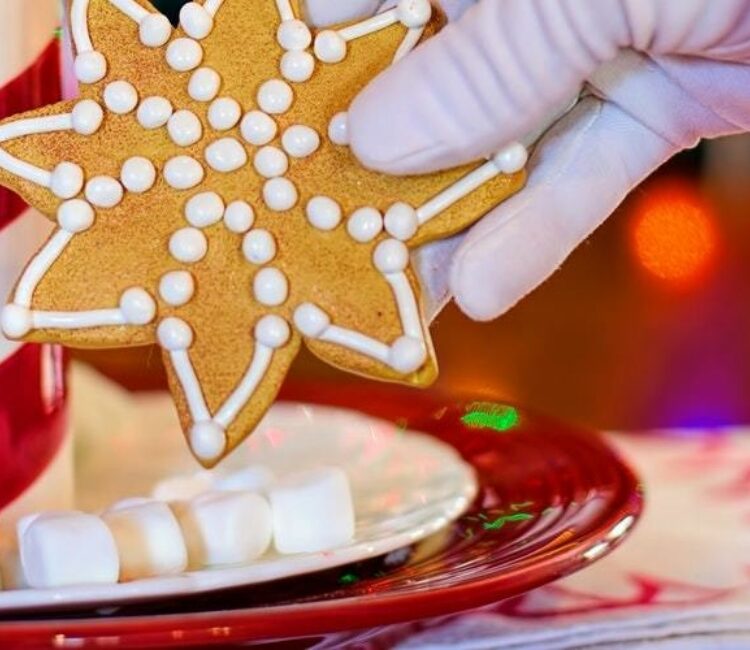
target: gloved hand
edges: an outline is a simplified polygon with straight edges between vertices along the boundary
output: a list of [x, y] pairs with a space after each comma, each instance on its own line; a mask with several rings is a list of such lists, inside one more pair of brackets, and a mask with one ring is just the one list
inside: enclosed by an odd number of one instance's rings
[[[454, 17], [472, 5], [446, 29], [375, 80], [353, 103], [349, 115], [353, 151], [367, 166], [394, 174], [421, 173], [457, 165], [492, 153], [536, 128], [547, 115], [586, 81], [591, 93], [541, 139], [531, 160], [529, 185], [523, 192], [495, 209], [465, 236], [424, 248], [418, 260], [421, 274], [435, 305], [450, 289], [462, 310], [475, 319], [490, 319], [500, 315], [551, 275], [572, 251], [598, 227], [634, 186], [678, 151], [696, 145], [700, 139], [750, 130], [750, 0], [478, 0], [446, 0], [448, 13]], [[311, 7], [334, 6], [339, 0], [308, 0]], [[357, 0], [361, 11], [373, 3]]]

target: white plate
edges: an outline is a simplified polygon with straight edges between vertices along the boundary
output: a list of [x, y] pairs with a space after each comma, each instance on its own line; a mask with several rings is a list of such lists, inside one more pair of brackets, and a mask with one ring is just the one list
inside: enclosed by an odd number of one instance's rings
[[[357, 533], [353, 543], [330, 552], [281, 556], [272, 552], [250, 565], [191, 572], [178, 576], [141, 580], [128, 583], [41, 590], [28, 589], [0, 592], [0, 613], [29, 609], [114, 605], [191, 594], [253, 584], [319, 571], [383, 555], [421, 540], [458, 518], [470, 505], [478, 488], [473, 469], [450, 447], [425, 434], [403, 430], [390, 423], [357, 413], [328, 407], [280, 403], [273, 407], [255, 434], [230, 457], [216, 474], [220, 475], [253, 464], [268, 465], [278, 476], [318, 465], [336, 465], [345, 469], [351, 479], [357, 516]], [[79, 496], [80, 505], [102, 507], [102, 478], [108, 475], [106, 485], [130, 486], [117, 494], [107, 493], [108, 499], [134, 496], [143, 486], [144, 476], [137, 471], [142, 463], [148, 466], [152, 478], [166, 474], [156, 472], [155, 447], [144, 453], [143, 439], [119, 446], [111, 439], [88, 440], [85, 452], [79, 451], [88, 485]], [[96, 446], [107, 445], [106, 453], [99, 453]]]

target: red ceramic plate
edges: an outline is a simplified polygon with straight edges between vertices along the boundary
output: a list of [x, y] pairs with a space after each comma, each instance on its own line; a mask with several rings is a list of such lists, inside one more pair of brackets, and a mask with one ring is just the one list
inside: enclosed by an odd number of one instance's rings
[[184, 647], [215, 644], [274, 645], [281, 639], [300, 639], [292, 647], [304, 647], [304, 640], [340, 632], [453, 613], [511, 597], [580, 569], [608, 553], [623, 540], [641, 511], [642, 499], [637, 479], [597, 434], [578, 430], [503, 404], [483, 402], [440, 402], [424, 393], [382, 385], [297, 385], [287, 388], [283, 398], [358, 409], [431, 434], [454, 446], [477, 471], [482, 490], [472, 510], [447, 530], [405, 550], [357, 565], [265, 585], [106, 611], [48, 615], [0, 620], [0, 647]]

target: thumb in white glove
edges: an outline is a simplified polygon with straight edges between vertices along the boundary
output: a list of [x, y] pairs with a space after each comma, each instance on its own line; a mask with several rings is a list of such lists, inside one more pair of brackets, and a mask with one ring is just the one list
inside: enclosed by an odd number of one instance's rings
[[462, 309], [477, 320], [499, 316], [550, 275], [578, 245], [614, 210], [631, 188], [677, 151], [694, 145], [703, 137], [714, 137], [750, 129], [750, 0], [481, 0], [454, 23], [375, 80], [352, 105], [349, 115], [353, 150], [369, 167], [395, 174], [418, 173], [454, 166], [491, 154], [534, 129], [586, 80], [593, 92], [544, 137], [535, 150], [528, 188], [493, 211], [461, 240], [426, 247], [419, 256], [420, 271], [435, 303], [450, 288]]

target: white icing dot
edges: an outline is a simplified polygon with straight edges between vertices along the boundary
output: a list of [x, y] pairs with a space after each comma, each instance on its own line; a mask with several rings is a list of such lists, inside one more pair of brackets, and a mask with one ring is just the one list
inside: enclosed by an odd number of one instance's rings
[[399, 240], [406, 241], [415, 235], [419, 227], [419, 223], [416, 211], [412, 206], [402, 202], [398, 202], [389, 207], [386, 212], [384, 221], [386, 230], [390, 235]]
[[123, 164], [120, 177], [122, 183], [128, 191], [138, 194], [146, 192], [153, 187], [156, 179], [156, 169], [153, 163], [145, 157], [132, 157]]
[[375, 265], [378, 270], [385, 274], [399, 273], [405, 270], [409, 262], [409, 253], [407, 247], [401, 241], [394, 239], [386, 239], [378, 244], [373, 254], [373, 260]]
[[188, 87], [188, 92], [191, 98], [197, 101], [208, 102], [213, 100], [218, 93], [221, 85], [221, 78], [218, 72], [212, 68], [206, 67], [202, 67], [195, 71], [191, 76]]
[[263, 187], [263, 195], [264, 201], [268, 208], [278, 212], [282, 212], [290, 209], [295, 206], [298, 200], [298, 195], [297, 190], [293, 183], [286, 178], [281, 177], [268, 180]]
[[177, 156], [167, 161], [164, 168], [164, 176], [167, 183], [172, 187], [179, 190], [189, 189], [197, 185], [203, 180], [204, 174], [203, 168], [199, 162], [193, 158], [186, 156]]
[[79, 165], [69, 162], [62, 162], [57, 165], [52, 173], [50, 184], [51, 191], [58, 197], [64, 199], [68, 199], [74, 197], [81, 191], [84, 181], [84, 174], [82, 169]]
[[231, 203], [227, 206], [224, 215], [224, 222], [227, 229], [234, 233], [241, 234], [245, 233], [252, 227], [255, 217], [253, 208], [249, 204], [244, 201], [239, 200]]
[[161, 321], [157, 329], [157, 338], [161, 347], [169, 351], [183, 351], [188, 349], [192, 346], [193, 340], [193, 332], [189, 325], [183, 320], [175, 317], [168, 317]]
[[298, 158], [303, 158], [308, 156], [315, 152], [320, 146], [320, 138], [317, 132], [310, 127], [303, 125], [293, 125], [285, 130], [282, 136], [282, 145], [284, 149], [290, 156]]
[[203, 192], [192, 197], [187, 203], [185, 209], [185, 215], [188, 222], [193, 226], [200, 228], [208, 227], [218, 222], [222, 219], [224, 211], [224, 203], [221, 197], [215, 192]]
[[400, 22], [405, 26], [411, 29], [424, 27], [430, 20], [432, 13], [432, 8], [429, 0], [400, 0], [397, 6], [397, 16]]
[[341, 61], [346, 57], [347, 51], [347, 44], [344, 38], [338, 32], [331, 30], [323, 30], [316, 37], [314, 47], [314, 51], [317, 58], [326, 63], [337, 63]]
[[199, 66], [203, 58], [203, 50], [200, 44], [195, 40], [188, 38], [179, 38], [172, 41], [167, 48], [166, 59], [169, 66], [174, 70], [180, 72], [184, 72], [192, 70]]
[[426, 348], [423, 342], [417, 338], [406, 336], [402, 336], [394, 342], [390, 349], [389, 358], [389, 364], [397, 371], [403, 374], [409, 374], [416, 371], [423, 366], [427, 359], [427, 353]]
[[528, 160], [528, 150], [522, 143], [515, 142], [502, 150], [495, 155], [493, 159], [494, 163], [500, 172], [506, 174], [514, 174], [524, 169]]
[[288, 80], [297, 83], [306, 81], [310, 79], [314, 71], [315, 65], [315, 59], [308, 51], [289, 51], [284, 53], [281, 59], [280, 69], [283, 77]]
[[119, 80], [107, 84], [104, 91], [104, 102], [108, 109], [114, 113], [123, 115], [129, 113], [134, 110], [138, 103], [138, 95], [134, 86], [127, 81]]
[[205, 257], [208, 249], [208, 243], [206, 238], [202, 231], [195, 228], [186, 227], [179, 230], [174, 233], [170, 239], [169, 246], [169, 250], [172, 256], [177, 260], [184, 263], [194, 263], [199, 261]]
[[174, 111], [169, 100], [163, 97], [155, 96], [144, 99], [141, 103], [137, 112], [137, 119], [140, 125], [147, 129], [152, 129], [159, 128], [165, 125]]
[[153, 321], [156, 315], [156, 303], [150, 294], [142, 288], [135, 287], [127, 290], [122, 294], [119, 306], [122, 314], [128, 324], [135, 325], [145, 325]]
[[210, 34], [214, 25], [213, 17], [200, 5], [195, 2], [189, 2], [183, 6], [180, 12], [180, 24], [184, 31], [191, 37], [199, 40], [204, 38]]
[[214, 420], [196, 422], [191, 428], [190, 433], [190, 445], [192, 450], [196, 457], [204, 461], [212, 461], [220, 457], [224, 452], [226, 448], [227, 442], [225, 431]]
[[175, 307], [179, 307], [188, 303], [193, 297], [195, 290], [195, 282], [192, 274], [187, 271], [182, 270], [169, 272], [163, 275], [159, 284], [159, 293], [162, 299], [168, 304]]
[[286, 277], [279, 269], [272, 267], [266, 267], [258, 271], [255, 276], [253, 282], [253, 286], [255, 298], [262, 304], [268, 306], [278, 306], [284, 303], [288, 296], [288, 282]]
[[123, 187], [117, 179], [107, 176], [97, 176], [87, 181], [85, 189], [85, 196], [90, 203], [98, 207], [105, 208], [111, 208], [116, 206], [122, 201], [124, 193]]
[[229, 173], [243, 167], [247, 162], [247, 152], [240, 142], [234, 138], [229, 137], [218, 140], [214, 142], [206, 148], [205, 153], [206, 159], [209, 165], [218, 172]]
[[74, 199], [63, 202], [59, 207], [57, 213], [57, 219], [58, 223], [62, 229], [70, 233], [74, 234], [86, 231], [93, 225], [95, 217], [94, 210], [88, 202], [80, 199]]
[[18, 339], [28, 334], [33, 327], [33, 319], [31, 311], [27, 308], [19, 305], [9, 304], [3, 308], [0, 323], [2, 327], [2, 331], [9, 339]]
[[383, 226], [383, 220], [379, 211], [371, 207], [364, 207], [355, 211], [350, 217], [347, 224], [347, 230], [351, 237], [357, 241], [363, 243], [369, 242], [376, 238], [382, 230]]
[[272, 349], [280, 348], [288, 342], [291, 334], [290, 327], [286, 320], [279, 316], [274, 314], [269, 314], [262, 317], [257, 323], [255, 327], [255, 338], [261, 344]]
[[345, 112], [340, 112], [332, 118], [329, 124], [328, 134], [331, 141], [335, 144], [342, 146], [346, 146], [349, 144], [348, 121], [348, 114]]
[[330, 317], [321, 308], [314, 304], [310, 303], [304, 303], [297, 307], [294, 313], [294, 322], [298, 330], [306, 337], [316, 339], [323, 335], [331, 323]]
[[280, 25], [277, 31], [277, 40], [284, 50], [304, 50], [312, 43], [312, 36], [309, 28], [304, 22], [298, 19], [292, 19], [290, 20], [284, 20]]
[[92, 135], [98, 131], [102, 124], [104, 116], [104, 112], [101, 106], [95, 101], [89, 99], [85, 99], [78, 102], [73, 109], [71, 115], [73, 128], [79, 135]]
[[242, 250], [245, 257], [249, 262], [256, 265], [260, 265], [268, 263], [275, 257], [277, 248], [273, 235], [266, 230], [262, 229], [254, 229], [247, 233], [243, 239]]
[[288, 159], [285, 153], [276, 147], [272, 146], [265, 146], [258, 150], [254, 158], [254, 166], [257, 172], [262, 176], [266, 178], [273, 178], [284, 175], [288, 169]]
[[240, 119], [241, 115], [241, 109], [240, 105], [235, 99], [227, 97], [223, 97], [217, 99], [211, 103], [208, 113], [208, 120], [211, 126], [217, 130], [227, 130], [236, 126]]
[[195, 114], [188, 110], [179, 110], [169, 118], [167, 126], [169, 134], [173, 142], [179, 146], [186, 147], [194, 144], [200, 140], [202, 136], [203, 127], [199, 119]]
[[249, 143], [258, 146], [264, 145], [271, 141], [275, 136], [278, 128], [275, 121], [270, 116], [263, 112], [255, 110], [247, 113], [243, 119], [241, 125], [241, 132], [244, 139]]
[[309, 222], [315, 227], [324, 231], [329, 231], [335, 229], [341, 221], [342, 217], [342, 211], [340, 205], [334, 200], [325, 196], [316, 196], [309, 201], [306, 207], [306, 212]]
[[259, 89], [257, 97], [258, 104], [263, 111], [272, 114], [281, 114], [286, 112], [291, 106], [294, 97], [292, 89], [285, 81], [278, 79], [273, 79], [263, 83]]
[[74, 63], [74, 68], [76, 77], [81, 83], [92, 84], [98, 82], [106, 76], [107, 72], [107, 63], [105, 57], [99, 52], [93, 51], [78, 53]]
[[151, 13], [142, 20], [139, 25], [139, 34], [141, 42], [145, 46], [154, 48], [164, 46], [172, 35], [172, 27], [168, 19], [162, 13]]

